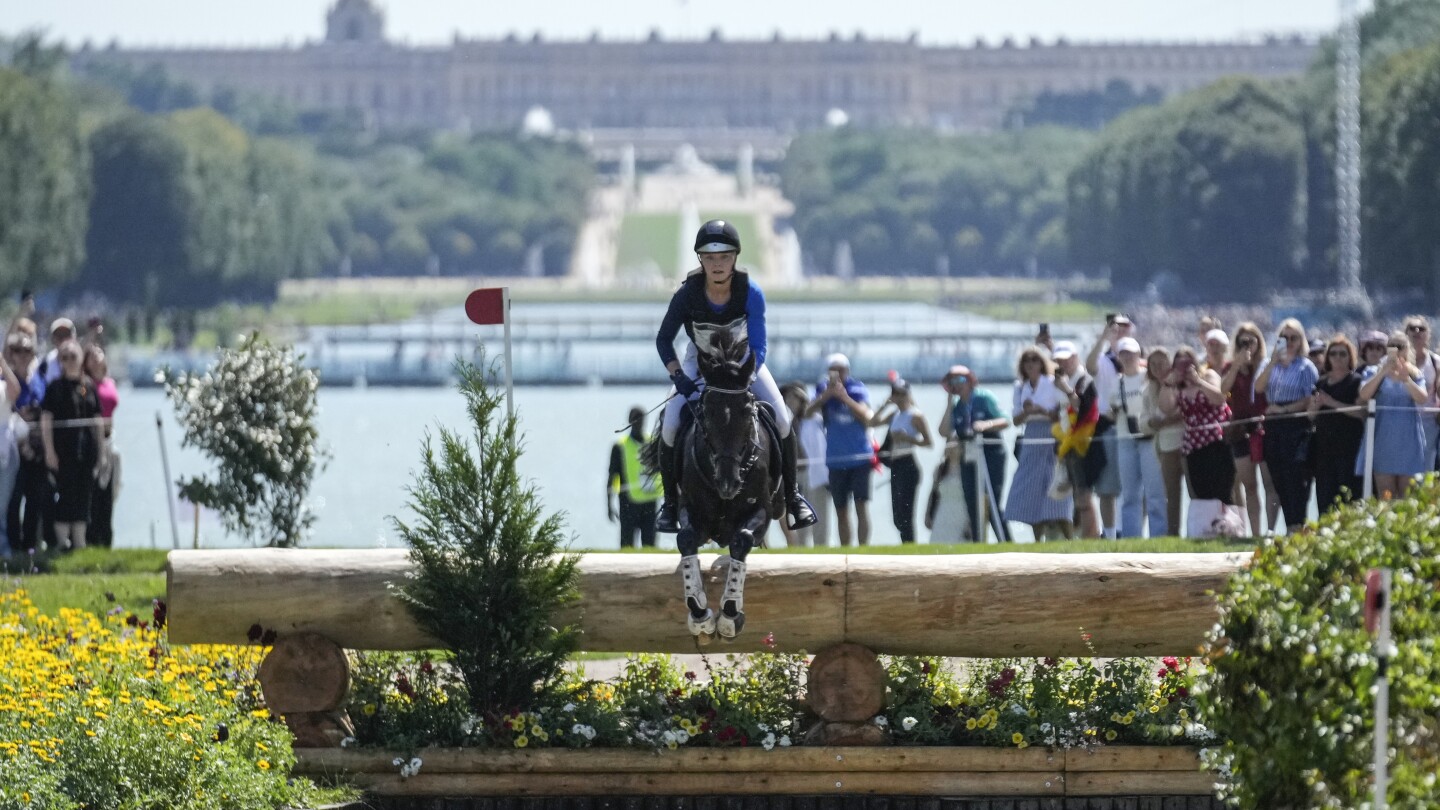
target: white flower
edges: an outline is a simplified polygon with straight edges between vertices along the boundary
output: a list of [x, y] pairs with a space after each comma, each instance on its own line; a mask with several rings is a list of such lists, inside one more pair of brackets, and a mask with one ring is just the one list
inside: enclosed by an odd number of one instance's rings
[[791, 739], [789, 735], [784, 735], [779, 738], [778, 743], [779, 747], [790, 747], [792, 744]]
[[568, 713], [575, 711], [577, 705], [573, 703], [567, 703], [562, 707], [562, 711]]
[[422, 761], [419, 757], [411, 758], [409, 765], [413, 773], [418, 773], [422, 765]]
[[902, 727], [904, 731], [910, 731], [918, 724], [918, 720], [913, 717], [907, 717], [902, 720]]
[[347, 736], [340, 741], [340, 747], [345, 748], [357, 742], [356, 738], [352, 736]]
[[773, 732], [767, 734], [765, 738], [762, 741], [762, 745], [766, 751], [771, 750], [775, 747], [777, 741]]
[[888, 719], [883, 715], [877, 715], [873, 720], [874, 724], [882, 728], [888, 726]]
[[683, 745], [687, 743], [690, 738], [690, 734], [682, 729], [674, 732], [677, 743]]
[[398, 767], [403, 766], [405, 763], [402, 758], [397, 757], [392, 760], [392, 765]]
[[577, 723], [572, 726], [571, 732], [576, 735], [580, 736], [584, 736], [584, 725]]

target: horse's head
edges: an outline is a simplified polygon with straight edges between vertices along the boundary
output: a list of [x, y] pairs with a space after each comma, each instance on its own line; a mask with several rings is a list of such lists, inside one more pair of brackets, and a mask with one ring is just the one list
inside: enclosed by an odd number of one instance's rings
[[747, 477], [758, 456], [756, 429], [756, 403], [748, 388], [748, 379], [745, 387], [731, 389], [707, 385], [701, 400], [701, 431], [705, 453], [710, 459], [710, 477], [717, 496], [726, 501], [732, 500], [739, 495], [747, 481]]
[[698, 357], [699, 370], [707, 385], [738, 390], [749, 388], [756, 369], [756, 358], [750, 348], [747, 339], [742, 338], [736, 341], [716, 341], [714, 354], [700, 353]]

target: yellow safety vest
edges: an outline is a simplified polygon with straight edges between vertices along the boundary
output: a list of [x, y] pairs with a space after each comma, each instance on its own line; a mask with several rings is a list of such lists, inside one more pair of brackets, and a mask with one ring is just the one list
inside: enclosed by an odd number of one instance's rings
[[626, 495], [632, 503], [646, 503], [658, 500], [663, 492], [661, 479], [658, 473], [652, 474], [645, 473], [640, 462], [639, 455], [642, 444], [628, 434], [618, 441], [622, 456], [622, 467], [624, 482], [612, 478], [611, 485], [612, 491], [620, 492]]

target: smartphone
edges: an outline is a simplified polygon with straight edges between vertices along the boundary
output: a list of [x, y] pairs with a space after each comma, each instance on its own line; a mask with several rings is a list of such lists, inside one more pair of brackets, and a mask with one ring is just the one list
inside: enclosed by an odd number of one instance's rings
[[1040, 335], [1044, 336], [1048, 336], [1050, 332], [1050, 328], [1048, 323], [1042, 323], [1044, 322], [1038, 324], [1038, 331]]
[[828, 377], [831, 383], [838, 383], [841, 379], [839, 370], [828, 370]]
[[1193, 360], [1188, 357], [1180, 357], [1174, 363], [1174, 369], [1179, 376], [1183, 377], [1187, 375], [1193, 364]]
[[1387, 346], [1387, 355], [1392, 361], [1398, 359], [1398, 354], [1399, 348], [1394, 346]]
[[1111, 312], [1113, 313], [1106, 313], [1105, 317], [1107, 326], [1114, 324], [1118, 316], [1118, 313]]

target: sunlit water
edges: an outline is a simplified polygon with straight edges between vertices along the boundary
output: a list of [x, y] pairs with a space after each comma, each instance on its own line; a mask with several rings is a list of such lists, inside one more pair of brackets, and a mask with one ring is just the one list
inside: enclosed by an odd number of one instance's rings
[[[390, 518], [411, 519], [406, 488], [414, 482], [424, 437], [438, 425], [459, 430], [467, 429], [461, 396], [453, 388], [353, 389], [321, 388], [320, 443], [333, 456], [314, 484], [313, 505], [316, 518], [308, 547], [370, 547], [400, 544]], [[652, 387], [519, 387], [514, 393], [525, 441], [520, 473], [533, 482], [547, 511], [565, 512], [565, 525], [577, 548], [617, 548], [618, 528], [607, 520], [604, 497], [610, 448], [632, 405], [656, 406], [669, 390], [659, 383]], [[169, 548], [173, 541], [155, 415], [162, 417], [172, 479], [208, 472], [210, 463], [196, 449], [180, 447], [181, 436], [168, 401], [158, 389], [123, 389], [115, 425], [116, 444], [124, 459], [122, 488], [115, 511], [116, 546]], [[887, 470], [875, 475], [872, 508], [872, 544], [883, 545], [900, 542], [891, 521]], [[936, 431], [946, 393], [933, 381], [915, 383], [915, 398]], [[249, 540], [226, 536], [214, 515], [201, 515], [198, 541], [202, 547], [246, 545]], [[918, 496], [917, 521], [941, 454], [939, 447], [919, 450], [923, 476]], [[188, 548], [196, 540], [192, 506], [178, 504], [179, 544]], [[871, 381], [872, 399], [882, 399], [889, 393], [887, 384]], [[1009, 386], [992, 388], [1003, 407], [1010, 406]], [[661, 544], [673, 547], [674, 537], [661, 535]], [[778, 530], [772, 527], [772, 543], [780, 542]], [[921, 543], [929, 533], [918, 527]], [[1029, 538], [1023, 526], [1016, 534]]]

